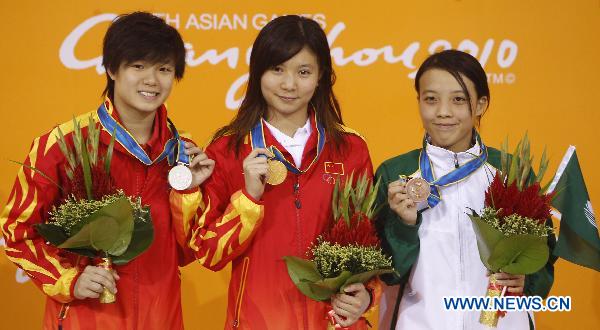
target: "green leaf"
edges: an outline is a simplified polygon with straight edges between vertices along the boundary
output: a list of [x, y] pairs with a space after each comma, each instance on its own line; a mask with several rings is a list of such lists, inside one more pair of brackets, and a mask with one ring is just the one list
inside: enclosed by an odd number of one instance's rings
[[525, 186], [526, 188], [526, 183], [529, 177], [530, 169], [531, 171], [531, 161], [526, 159], [524, 159], [523, 169], [522, 170], [520, 179], [519, 177], [519, 181], [518, 188], [522, 190]]
[[333, 292], [337, 292], [346, 281], [346, 280], [352, 276], [352, 273], [348, 271], [342, 271], [337, 277], [331, 278], [325, 278], [319, 281], [315, 282], [316, 285], [333, 290]]
[[100, 251], [108, 252], [113, 246], [117, 240], [117, 236], [119, 235], [119, 225], [116, 219], [106, 216], [101, 215], [95, 221], [88, 223], [89, 231], [89, 236], [90, 244], [95, 250]]
[[67, 160], [70, 169], [73, 170], [76, 168], [77, 164], [75, 157], [71, 149], [66, 142], [66, 140], [62, 131], [59, 126], [58, 128], [57, 126], [58, 137], [57, 141], [60, 149], [63, 154]]
[[329, 297], [327, 289], [322, 288], [318, 286], [312, 286], [313, 283], [322, 280], [322, 277], [319, 273], [314, 262], [293, 256], [285, 256], [283, 258], [286, 264], [288, 271], [288, 273], [292, 281], [303, 294], [312, 299], [319, 300], [323, 300], [322, 297]]
[[93, 200], [92, 183], [92, 177], [89, 156], [86, 145], [85, 140], [81, 139], [81, 156], [82, 162], [81, 164], [83, 173], [84, 181], [87, 197], [89, 200]]
[[154, 233], [152, 220], [150, 215], [149, 208], [144, 208], [148, 211], [144, 213], [144, 221], [135, 221], [131, 239], [126, 251], [122, 254], [118, 256], [113, 255], [112, 260], [114, 264], [119, 265], [125, 264], [146, 251], [150, 246], [154, 238]]
[[110, 213], [117, 222], [118, 226], [118, 233], [115, 241], [111, 247], [105, 250], [108, 253], [113, 256], [118, 256], [124, 253], [127, 249], [132, 238], [132, 234], [134, 227], [134, 223], [133, 210], [130, 201], [125, 197], [123, 197], [111, 204], [106, 206], [103, 210], [107, 213]]
[[545, 146], [540, 163], [538, 173], [535, 181], [539, 183], [541, 183], [546, 172], [549, 164], [549, 160], [547, 158], [547, 151]]
[[76, 226], [73, 229], [74, 234], [66, 241], [61, 244], [58, 248], [87, 248], [109, 252], [123, 253], [129, 244], [131, 239], [133, 224], [133, 217], [131, 205], [126, 197], [123, 197], [110, 204], [105, 206], [80, 222], [84, 224], [77, 230]]
[[504, 142], [502, 143], [501, 148], [501, 172], [503, 180], [504, 181], [505, 181], [508, 174], [509, 165], [508, 150], [508, 137], [506, 137]]
[[290, 277], [295, 284], [302, 281], [306, 281], [315, 282], [322, 279], [322, 277], [318, 271], [314, 262], [294, 256], [285, 256], [283, 258], [286, 264]]
[[97, 164], [98, 156], [99, 134], [99, 130], [94, 120], [92, 114], [88, 118], [88, 130], [87, 149], [89, 153], [89, 157], [90, 163], [93, 167]]
[[504, 236], [501, 232], [483, 220], [472, 210], [470, 210], [474, 213], [469, 215], [472, 221], [473, 228], [476, 236], [478, 249], [481, 261], [487, 268], [493, 271], [497, 271], [499, 269], [492, 266], [489, 259], [498, 244]]
[[512, 157], [509, 169], [507, 184], [507, 185], [511, 185], [514, 182], [518, 175], [518, 170], [520, 162], [521, 144], [521, 142], [519, 142]]
[[113, 155], [114, 145], [115, 143], [116, 127], [113, 130], [109, 144], [107, 150], [104, 161], [105, 172], [107, 176], [110, 176], [110, 168]]
[[340, 288], [340, 292], [343, 292], [343, 289], [347, 286], [351, 284], [358, 283], [365, 283], [375, 276], [376, 276], [388, 273], [392, 273], [396, 272], [394, 270], [390, 268], [391, 269], [379, 269], [361, 273], [355, 274], [349, 277]]
[[364, 212], [367, 217], [367, 218], [372, 219], [378, 208], [375, 204], [376, 199], [379, 188], [381, 181], [381, 176], [377, 181], [374, 186], [371, 186], [371, 188], [369, 192], [369, 196], [367, 200], [365, 205], [366, 209]]
[[92, 245], [91, 240], [91, 229], [89, 223], [85, 225], [78, 231], [70, 237], [64, 242], [57, 247], [61, 248], [71, 248], [88, 249], [95, 250]]
[[332, 210], [334, 221], [335, 219], [336, 223], [340, 216], [339, 207], [339, 189], [340, 181], [339, 176], [338, 178], [335, 182], [333, 191], [332, 202]]
[[342, 286], [351, 275], [353, 274], [348, 271], [343, 271], [341, 274], [334, 278], [327, 278], [314, 282], [306, 282], [310, 290], [309, 298], [319, 301], [329, 300], [333, 294], [340, 291]]
[[8, 161], [18, 164], [35, 172], [39, 174], [45, 178], [51, 183], [55, 185], [57, 187], [62, 191], [63, 191], [63, 189], [57, 182], [52, 179], [47, 175], [40, 170], [36, 168], [31, 166], [17, 161], [11, 160]]
[[52, 245], [57, 246], [63, 243], [68, 238], [62, 227], [56, 225], [51, 223], [39, 223], [34, 225], [35, 230], [47, 241]]
[[512, 235], [504, 238], [498, 242], [489, 260], [493, 271], [500, 270], [504, 272], [512, 274], [525, 275], [535, 273], [547, 263], [549, 256], [549, 250], [546, 237], [538, 237], [531, 235]]

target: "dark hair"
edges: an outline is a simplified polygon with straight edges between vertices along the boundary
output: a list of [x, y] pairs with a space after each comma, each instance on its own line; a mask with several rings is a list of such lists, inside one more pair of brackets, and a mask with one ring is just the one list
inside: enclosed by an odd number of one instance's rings
[[415, 90], [420, 94], [420, 87], [419, 85], [421, 76], [427, 71], [433, 69], [438, 69], [446, 71], [453, 75], [461, 87], [467, 98], [469, 109], [473, 112], [471, 101], [471, 96], [461, 75], [463, 75], [473, 82], [477, 95], [477, 100], [483, 97], [487, 98], [489, 108], [490, 96], [486, 73], [477, 59], [468, 53], [456, 50], [444, 50], [428, 57], [419, 68], [415, 77]]
[[235, 135], [230, 142], [237, 154], [245, 137], [256, 123], [264, 116], [267, 106], [261, 91], [261, 79], [265, 71], [288, 60], [307, 47], [316, 55], [319, 68], [320, 79], [310, 103], [314, 108], [318, 120], [324, 127], [328, 139], [334, 143], [334, 147], [339, 150], [341, 144], [343, 123], [339, 104], [332, 90], [336, 77], [332, 65], [329, 46], [326, 35], [318, 23], [310, 19], [295, 15], [287, 15], [278, 17], [267, 24], [260, 32], [254, 42], [250, 58], [249, 75], [246, 94], [234, 119], [226, 126], [218, 130], [214, 135], [213, 140], [228, 134]]
[[173, 59], [175, 66], [175, 77], [178, 81], [183, 77], [185, 68], [185, 49], [183, 41], [177, 30], [158, 17], [146, 12], [134, 12], [129, 14], [120, 15], [112, 22], [105, 35], [103, 45], [103, 58], [102, 63], [106, 70], [107, 83], [102, 95], [113, 99], [114, 89], [114, 82], [109, 75], [109, 71], [116, 73], [121, 65], [143, 60], [155, 63], [167, 62]]

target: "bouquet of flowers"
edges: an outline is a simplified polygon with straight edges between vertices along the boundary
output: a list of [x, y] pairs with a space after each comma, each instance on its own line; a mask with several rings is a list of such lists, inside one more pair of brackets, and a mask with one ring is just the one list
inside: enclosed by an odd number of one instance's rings
[[[481, 260], [491, 273], [501, 272], [523, 275], [535, 273], [545, 265], [549, 257], [549, 249], [547, 243], [548, 235], [552, 233], [552, 228], [546, 227], [545, 222], [550, 216], [550, 204], [554, 195], [546, 193], [548, 185], [542, 187], [541, 182], [546, 171], [549, 163], [544, 149], [537, 176], [532, 171], [532, 159], [529, 141], [527, 135], [519, 142], [512, 156], [507, 153], [508, 141], [504, 142], [501, 149], [501, 170], [497, 171], [494, 178], [485, 194], [484, 210], [478, 215], [472, 208], [470, 216], [477, 239], [477, 243]], [[493, 327], [497, 326], [498, 318], [504, 314], [498, 311], [492, 312], [482, 311], [480, 319], [480, 323]], [[491, 275], [489, 280], [487, 296], [501, 296], [504, 292], [504, 288], [497, 285], [495, 277]]]
[[[302, 293], [313, 300], [322, 301], [329, 300], [332, 295], [343, 290], [347, 286], [354, 283], [363, 283], [380, 274], [393, 272], [391, 258], [386, 256], [382, 253], [372, 220], [376, 210], [374, 204], [379, 183], [373, 185], [366, 173], [359, 177], [355, 186], [351, 185], [353, 181], [353, 173], [342, 186], [339, 180], [335, 183], [332, 201], [333, 224], [328, 230], [318, 237], [307, 253], [308, 259], [291, 256], [284, 257], [292, 281]], [[331, 318], [332, 324], [336, 322]]]
[[[114, 145], [114, 134], [104, 156], [98, 154], [100, 130], [90, 115], [87, 138], [83, 137], [83, 133], [78, 121], [73, 119], [74, 131], [72, 135], [72, 147], [68, 142], [59, 127], [58, 132], [58, 144], [67, 161], [65, 166], [69, 182], [68, 186], [62, 187], [36, 168], [30, 168], [53, 182], [67, 196], [60, 205], [54, 207], [47, 223], [40, 223], [35, 226], [38, 233], [52, 245], [91, 258], [101, 258], [100, 265], [110, 270], [113, 263], [118, 265], [125, 264], [145, 251], [152, 244], [154, 233], [149, 207], [141, 205], [141, 199], [126, 196], [123, 191], [115, 189], [110, 173], [110, 167]], [[101, 303], [111, 303], [115, 301], [114, 295], [105, 288], [100, 297]]]

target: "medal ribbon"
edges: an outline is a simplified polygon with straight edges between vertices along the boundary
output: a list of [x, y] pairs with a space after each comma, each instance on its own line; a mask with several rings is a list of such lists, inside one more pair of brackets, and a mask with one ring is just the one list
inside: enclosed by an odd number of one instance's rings
[[115, 140], [120, 144], [132, 155], [146, 165], [151, 165], [167, 158], [169, 165], [173, 166], [177, 161], [185, 164], [189, 164], [189, 156], [184, 153], [184, 142], [180, 137], [175, 125], [167, 118], [169, 127], [174, 137], [170, 139], [165, 143], [163, 150], [159, 156], [153, 160], [147, 155], [145, 151], [137, 142], [130, 133], [113, 118], [108, 112], [104, 103], [98, 108], [97, 113], [101, 124], [110, 135], [115, 134]]
[[317, 128], [317, 153], [309, 165], [303, 170], [297, 168], [294, 163], [288, 161], [284, 156], [282, 152], [277, 149], [277, 147], [270, 145], [267, 149], [264, 135], [264, 127], [262, 118], [250, 131], [252, 147], [254, 149], [259, 148], [263, 148], [270, 150], [274, 154], [274, 158], [284, 164], [289, 171], [295, 174], [302, 174], [309, 170], [312, 165], [317, 161], [324, 147], [326, 139], [324, 127], [318, 122], [315, 113], [315, 120]]
[[460, 181], [468, 177], [483, 165], [487, 160], [488, 154], [486, 146], [482, 143], [479, 135], [475, 132], [475, 136], [480, 148], [480, 155], [454, 170], [443, 176], [437, 179], [434, 178], [431, 161], [426, 151], [427, 143], [427, 139], [424, 138], [423, 143], [423, 147], [420, 154], [419, 161], [419, 165], [422, 178], [426, 180], [430, 184], [431, 192], [427, 200], [429, 207], [432, 208], [436, 206], [441, 200], [440, 194], [438, 188], [447, 186]]

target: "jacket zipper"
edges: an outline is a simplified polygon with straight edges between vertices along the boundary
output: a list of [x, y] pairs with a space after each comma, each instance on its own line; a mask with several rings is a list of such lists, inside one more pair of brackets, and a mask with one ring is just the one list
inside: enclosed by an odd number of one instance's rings
[[[460, 281], [459, 286], [461, 289], [465, 279], [464, 252], [463, 241], [463, 237], [461, 217], [461, 213], [462, 212], [458, 211], [457, 217], [457, 221], [459, 244], [459, 264], [460, 270], [459, 268]], [[461, 197], [459, 184], [455, 185], [456, 193], [456, 197], [459, 204], [462, 202]], [[466, 320], [464, 314], [461, 314], [460, 317], [462, 325], [462, 330], [466, 329]], [[458, 158], [456, 153], [454, 154], [455, 166], [458, 169]]]
[[[133, 329], [138, 329], [139, 307], [139, 293], [140, 289], [139, 284], [139, 268], [136, 262], [134, 272], [134, 284], [133, 304], [134, 308]], [[136, 178], [136, 194], [141, 200], [146, 183], [149, 171], [149, 167], [143, 164], [139, 163], [138, 164], [143, 169], [139, 173]]]
[[69, 303], [64, 303], [63, 305], [62, 303], [61, 309], [58, 316], [58, 330], [63, 330], [63, 321], [66, 317], [69, 309]]
[[[302, 255], [303, 251], [302, 250], [302, 234], [301, 225], [300, 210], [302, 206], [300, 198], [300, 188], [299, 175], [296, 175], [296, 181], [293, 186], [294, 192], [294, 205], [296, 209], [296, 217], [297, 239], [297, 250], [299, 255]], [[308, 314], [306, 302], [306, 298], [303, 296], [302, 305], [304, 329], [307, 329], [308, 319]]]
[[236, 300], [235, 315], [233, 323], [233, 327], [237, 328], [240, 324], [239, 320], [242, 301], [243, 296], [245, 288], [246, 278], [248, 270], [249, 264], [249, 257], [244, 257], [243, 262], [242, 269], [242, 273], [240, 283]]

